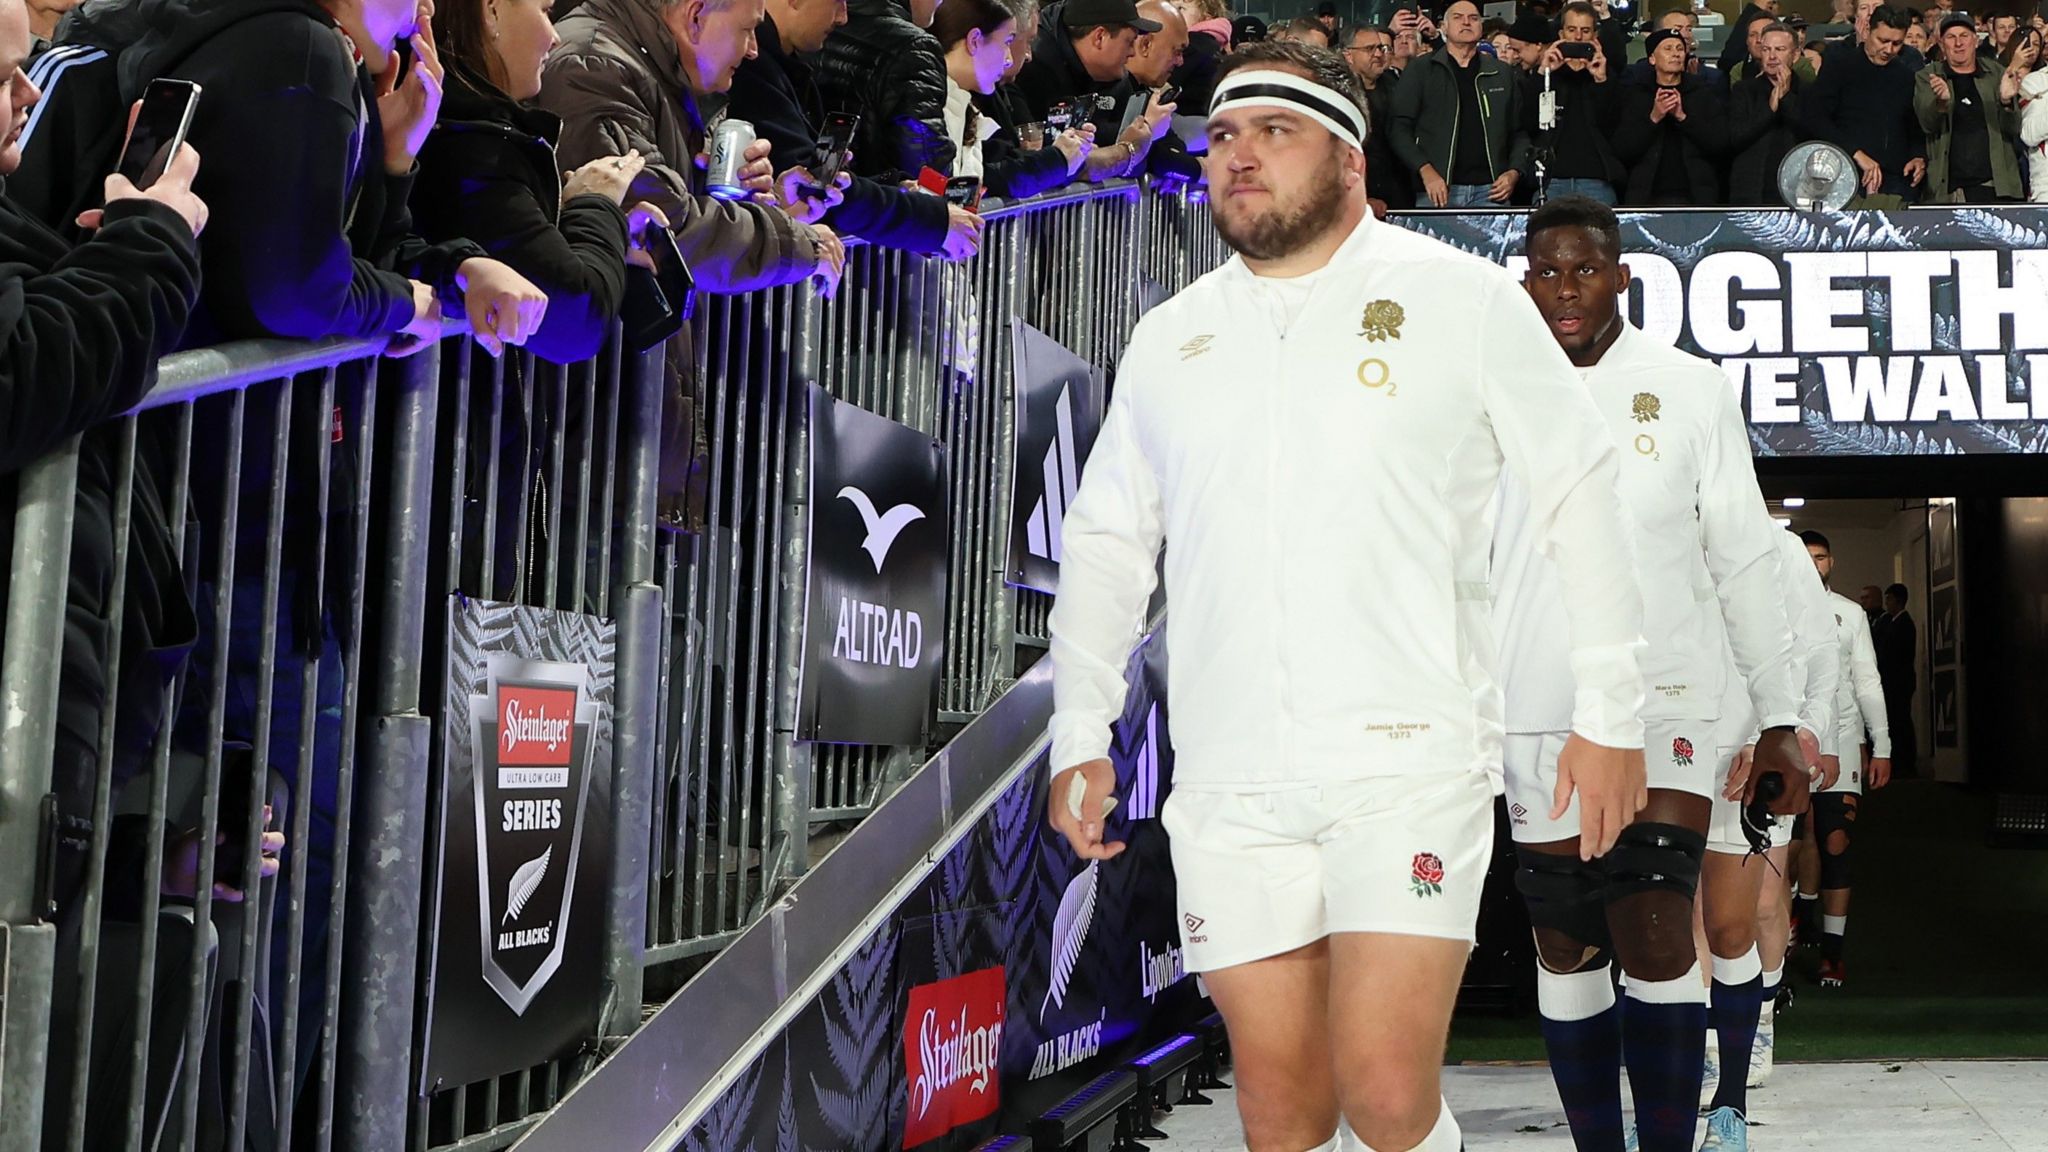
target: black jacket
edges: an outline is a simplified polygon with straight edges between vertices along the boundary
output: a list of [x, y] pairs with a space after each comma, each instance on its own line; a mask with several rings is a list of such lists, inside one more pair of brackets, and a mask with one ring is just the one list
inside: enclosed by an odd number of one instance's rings
[[[1607, 83], [1596, 82], [1590, 72], [1565, 68], [1557, 70], [1550, 81], [1558, 103], [1557, 126], [1539, 136], [1538, 147], [1545, 152], [1551, 178], [1602, 179], [1621, 191], [1628, 171], [1613, 150], [1614, 133], [1626, 83], [1610, 72]], [[1531, 105], [1540, 102], [1541, 80], [1540, 74], [1532, 87]]]
[[1189, 35], [1182, 63], [1171, 78], [1172, 84], [1182, 90], [1178, 106], [1185, 115], [1206, 116], [1213, 97], [1219, 70], [1228, 52], [1220, 40], [1206, 33], [1196, 32]]
[[[61, 650], [61, 672], [52, 786], [59, 800], [58, 896], [62, 903], [76, 886], [90, 845], [100, 719], [112, 691], [107, 676], [113, 653], [110, 597], [115, 578], [114, 507], [122, 440], [119, 426], [103, 422], [137, 404], [155, 381], [157, 359], [175, 344], [199, 296], [199, 249], [187, 226], [168, 208], [151, 202], [125, 201], [109, 209], [100, 229], [75, 247], [0, 195], [0, 411], [0, 555], [13, 555], [15, 472], [74, 434], [89, 428], [81, 444]], [[122, 611], [121, 695], [113, 778], [117, 788], [141, 769], [162, 717], [162, 692], [194, 643], [193, 613], [172, 548], [170, 524], [155, 476], [143, 460], [137, 470], [128, 532], [127, 579]], [[0, 638], [4, 638], [10, 582], [0, 578]]]
[[[1152, 177], [1200, 184], [1206, 176], [1200, 159], [1189, 153], [1184, 142], [1170, 129], [1154, 141], [1146, 151], [1144, 172]], [[1101, 112], [1096, 119], [1098, 143], [1113, 143], [1122, 125], [1126, 108], [1131, 100], [1149, 101], [1153, 93], [1128, 75], [1109, 89], [1112, 107]]]
[[[1089, 74], [1078, 56], [1070, 36], [1061, 21], [1064, 5], [1054, 4], [1043, 9], [1038, 36], [1033, 45], [1031, 59], [1022, 69], [1014, 82], [1034, 120], [1044, 120], [1050, 108], [1083, 95], [1107, 95], [1126, 81], [1123, 77], [1108, 81], [1098, 81]], [[1098, 129], [1097, 145], [1102, 148], [1113, 144], [1116, 124], [1111, 124], [1107, 137]]]
[[414, 315], [409, 277], [434, 285], [453, 300], [455, 267], [482, 250], [466, 241], [432, 246], [413, 235], [406, 205], [412, 178], [385, 174], [373, 82], [316, 0], [95, 0], [73, 12], [62, 28], [62, 42], [96, 45], [116, 53], [118, 85], [90, 82], [82, 70], [53, 86], [21, 171], [39, 210], [68, 221], [63, 213], [98, 201], [101, 172], [83, 172], [56, 152], [61, 141], [118, 141], [128, 105], [158, 75], [193, 80], [205, 89], [188, 137], [204, 158], [194, 189], [209, 205], [214, 223], [201, 238], [204, 284], [201, 308], [187, 328], [186, 347], [245, 337], [372, 337], [398, 332]]
[[1393, 149], [1391, 129], [1393, 94], [1396, 79], [1392, 73], [1384, 73], [1378, 86], [1365, 92], [1368, 113], [1369, 133], [1365, 150], [1368, 197], [1380, 200], [1393, 210], [1412, 208], [1415, 202], [1412, 175]]
[[1732, 206], [1784, 206], [1784, 200], [1779, 188], [1778, 170], [1786, 155], [1805, 139], [1800, 106], [1810, 87], [1807, 81], [1794, 72], [1789, 89], [1775, 110], [1771, 107], [1772, 83], [1759, 72], [1736, 83], [1729, 107], [1729, 185], [1726, 203]]
[[1625, 82], [1620, 96], [1613, 144], [1616, 156], [1628, 169], [1625, 188], [1621, 189], [1621, 203], [1633, 205], [1648, 204], [1655, 198], [1655, 185], [1666, 148], [1675, 145], [1681, 148], [1689, 186], [1687, 193], [1693, 205], [1708, 206], [1720, 203], [1720, 166], [1726, 154], [1728, 139], [1726, 106], [1714, 87], [1689, 74], [1679, 84], [1687, 118], [1667, 117], [1663, 123], [1653, 123], [1650, 118], [1657, 88]]
[[[1433, 165], [1447, 182], [1451, 180], [1459, 102], [1457, 69], [1446, 47], [1414, 60], [1395, 86], [1389, 136], [1392, 148], [1411, 172], [1419, 175], [1423, 167]], [[1479, 52], [1477, 86], [1483, 105], [1483, 118], [1490, 168], [1496, 178], [1510, 170], [1529, 172], [1531, 147], [1528, 127], [1534, 120], [1524, 105], [1527, 90], [1518, 69]]]
[[1902, 172], [1908, 162], [1926, 157], [1924, 133], [1913, 110], [1913, 97], [1920, 56], [1907, 50], [1882, 69], [1871, 61], [1860, 45], [1847, 40], [1827, 50], [1819, 76], [1800, 105], [1805, 135], [1833, 143], [1851, 153], [1866, 151], [1882, 168], [1884, 181], [1879, 193], [1912, 199], [1917, 194]]
[[1023, 151], [1015, 126], [1033, 120], [1030, 108], [1015, 86], [1005, 84], [986, 97], [976, 93], [972, 98], [977, 108], [998, 126], [996, 133], [983, 142], [984, 185], [989, 195], [1005, 199], [1023, 199], [1062, 188], [1079, 174], [1070, 174], [1064, 155], [1049, 144], [1034, 152]]
[[937, 39], [911, 21], [906, 0], [850, 0], [848, 24], [833, 31], [820, 56], [817, 80], [823, 96], [833, 109], [857, 113], [862, 117], [854, 150], [854, 170], [888, 184], [915, 178], [924, 166], [950, 175], [955, 149], [944, 128], [946, 66]]
[[1752, 60], [1746, 43], [1751, 26], [1759, 22], [1774, 22], [1777, 17], [1758, 6], [1752, 1], [1743, 8], [1736, 21], [1729, 28], [1724, 45], [1718, 60], [1719, 71], [1732, 78], [1733, 71], [1738, 65]]
[[[771, 141], [776, 172], [800, 166], [813, 170], [818, 162], [817, 138], [828, 112], [811, 66], [782, 47], [772, 15], [757, 26], [758, 57], [742, 62], [734, 78], [728, 100], [730, 114], [754, 124], [757, 136]], [[856, 175], [844, 194], [845, 200], [823, 220], [833, 230], [878, 245], [926, 254], [942, 251], [949, 227], [949, 217], [944, 199]]]
[[552, 113], [522, 105], [457, 67], [449, 67], [438, 121], [420, 154], [411, 204], [420, 232], [430, 240], [471, 239], [547, 293], [548, 305], [543, 326], [529, 337], [526, 349], [545, 360], [569, 364], [598, 354], [625, 291], [626, 216], [607, 196], [584, 195], [562, 205], [562, 177], [555, 150], [562, 123]]

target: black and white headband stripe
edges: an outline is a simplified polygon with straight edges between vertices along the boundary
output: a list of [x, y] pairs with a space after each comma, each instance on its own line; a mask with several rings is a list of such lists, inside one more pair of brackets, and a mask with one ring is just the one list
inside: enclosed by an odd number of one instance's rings
[[1231, 110], [1254, 107], [1281, 108], [1309, 117], [1352, 147], [1363, 150], [1367, 132], [1366, 120], [1353, 102], [1335, 90], [1289, 71], [1247, 69], [1233, 73], [1217, 87], [1210, 110], [1211, 117]]

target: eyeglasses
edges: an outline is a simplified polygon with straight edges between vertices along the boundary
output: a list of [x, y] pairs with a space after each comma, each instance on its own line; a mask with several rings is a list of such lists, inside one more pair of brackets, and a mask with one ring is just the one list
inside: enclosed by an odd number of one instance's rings
[[1366, 46], [1352, 46], [1342, 50], [1346, 53], [1358, 52], [1378, 54], [1392, 52], [1392, 46], [1387, 44]]

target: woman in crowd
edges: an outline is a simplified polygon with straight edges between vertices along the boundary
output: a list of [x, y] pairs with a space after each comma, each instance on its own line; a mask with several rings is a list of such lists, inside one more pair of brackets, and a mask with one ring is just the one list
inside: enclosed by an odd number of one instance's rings
[[2003, 61], [2008, 75], [2018, 78], [2020, 105], [2020, 142], [2025, 159], [2029, 182], [2027, 198], [2031, 203], [2048, 204], [2048, 67], [2044, 67], [2043, 55], [2048, 55], [2048, 35], [2038, 25], [2021, 30], [2009, 45]]
[[1095, 127], [1089, 123], [1048, 138], [1045, 125], [1032, 120], [1032, 110], [1013, 83], [1030, 59], [1038, 30], [1040, 9], [1035, 0], [1010, 0], [1017, 27], [1006, 67], [995, 92], [973, 97], [974, 105], [997, 127], [993, 134], [985, 133], [981, 144], [984, 187], [989, 195], [1005, 199], [1022, 199], [1057, 189], [1075, 178], [1093, 147]]
[[946, 75], [944, 117], [947, 135], [956, 147], [952, 176], [984, 178], [982, 114], [973, 100], [993, 94], [1008, 68], [1018, 29], [1013, 11], [1000, 0], [949, 0], [941, 6], [931, 29], [941, 45]]
[[441, 0], [434, 13], [434, 29], [446, 69], [445, 94], [437, 125], [419, 155], [419, 170], [411, 200], [416, 225], [430, 241], [467, 237], [535, 283], [550, 299], [545, 320], [525, 346], [537, 356], [561, 364], [596, 355], [623, 298], [630, 238], [651, 222], [667, 223], [653, 206], [636, 205], [630, 218], [620, 203], [644, 163], [637, 153], [595, 161], [563, 180], [554, 155], [561, 121], [530, 103], [540, 92], [542, 63], [557, 41], [548, 0]]

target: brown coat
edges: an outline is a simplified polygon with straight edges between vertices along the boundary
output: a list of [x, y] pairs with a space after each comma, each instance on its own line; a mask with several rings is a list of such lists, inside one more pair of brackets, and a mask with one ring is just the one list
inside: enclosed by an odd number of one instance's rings
[[[556, 25], [561, 41], [546, 61], [539, 103], [564, 121], [557, 160], [566, 172], [597, 159], [637, 148], [649, 163], [625, 199], [628, 205], [645, 200], [663, 210], [700, 291], [740, 293], [802, 281], [815, 271], [818, 259], [813, 232], [773, 206], [719, 201], [704, 195], [695, 159], [705, 146], [705, 127], [687, 83], [674, 38], [660, 17], [659, 0], [588, 0]], [[689, 325], [670, 344], [661, 487], [663, 519], [673, 526], [700, 527], [707, 458], [704, 432], [696, 404], [695, 357]]]

